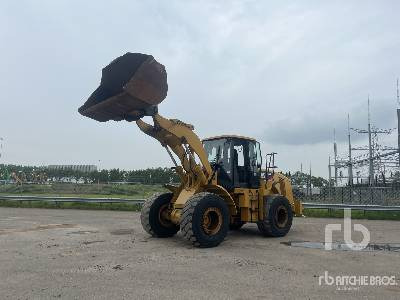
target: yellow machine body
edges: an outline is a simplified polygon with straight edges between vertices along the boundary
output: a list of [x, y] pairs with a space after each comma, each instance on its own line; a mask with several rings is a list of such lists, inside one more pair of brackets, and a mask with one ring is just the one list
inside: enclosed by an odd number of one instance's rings
[[[259, 177], [259, 186], [256, 188], [235, 188], [230, 193], [222, 186], [217, 184], [218, 180], [218, 172], [214, 172], [200, 138], [194, 132], [194, 126], [175, 119], [166, 119], [157, 113], [152, 117], [154, 124], [152, 125], [145, 122], [141, 119], [136, 121], [137, 125], [143, 132], [159, 141], [162, 146], [166, 148], [175, 165], [175, 169], [181, 180], [180, 186], [165, 185], [174, 194], [169, 209], [165, 211], [163, 217], [175, 224], [180, 224], [182, 210], [188, 200], [197, 193], [206, 192], [210, 192], [219, 195], [225, 202], [229, 208], [231, 223], [237, 220], [244, 222], [255, 222], [263, 221], [265, 217], [264, 210], [265, 197], [272, 195], [281, 195], [288, 199], [293, 211], [296, 216], [301, 216], [303, 209], [301, 202], [294, 198], [291, 184], [289, 179], [280, 173], [274, 173], [266, 178]], [[172, 152], [179, 158], [179, 165], [172, 153]]]
[[[291, 228], [293, 215], [302, 215], [302, 205], [293, 195], [292, 188], [289, 179], [277, 172], [267, 172], [262, 176], [262, 157], [259, 143], [253, 139], [239, 136], [222, 136], [210, 138], [201, 141], [194, 131], [194, 127], [181, 121], [162, 117], [158, 112], [158, 105], [166, 98], [168, 89], [167, 74], [164, 66], [155, 60], [153, 56], [140, 53], [127, 53], [115, 59], [102, 70], [102, 78], [99, 86], [79, 109], [80, 114], [100, 122], [125, 120], [130, 122], [134, 121], [143, 132], [159, 141], [169, 154], [175, 165], [175, 169], [180, 178], [180, 186], [166, 185], [171, 192], [153, 196], [144, 202], [141, 212], [141, 222], [145, 231], [154, 237], [170, 237], [181, 230], [184, 237], [195, 246], [204, 247], [214, 247], [223, 241], [229, 230], [239, 229], [243, 224], [249, 222], [256, 223], [261, 233], [266, 236], [280, 237], [286, 235]], [[149, 124], [142, 120], [145, 116], [153, 118], [153, 124]]]

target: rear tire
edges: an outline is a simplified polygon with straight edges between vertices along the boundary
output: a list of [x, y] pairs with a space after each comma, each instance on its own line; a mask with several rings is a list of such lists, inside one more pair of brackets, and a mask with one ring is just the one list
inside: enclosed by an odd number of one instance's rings
[[164, 238], [167, 237], [171, 237], [176, 234], [179, 230], [179, 226], [174, 224], [168, 220], [164, 219], [162, 216], [162, 211], [168, 208], [168, 206], [173, 196], [173, 193], [166, 193], [162, 194], [157, 194], [148, 199], [144, 204], [141, 211], [141, 223], [144, 230], [149, 234], [154, 237]]
[[181, 222], [180, 227], [185, 238], [191, 242], [194, 246], [203, 248], [214, 247], [220, 244], [225, 238], [229, 229], [229, 210], [227, 205], [221, 197], [212, 193], [204, 192], [192, 196], [186, 203], [182, 211]]
[[277, 237], [282, 237], [286, 235], [289, 231], [292, 225], [293, 215], [292, 208], [287, 198], [280, 196], [266, 196], [264, 204], [265, 220], [257, 223], [259, 230], [264, 236]]

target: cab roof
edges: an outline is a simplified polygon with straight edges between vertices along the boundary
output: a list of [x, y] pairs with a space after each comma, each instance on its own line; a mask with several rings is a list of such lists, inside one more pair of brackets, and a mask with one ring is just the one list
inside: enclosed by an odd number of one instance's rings
[[257, 142], [257, 140], [253, 138], [243, 136], [235, 135], [218, 135], [220, 136], [216, 136], [205, 138], [201, 141], [206, 141], [222, 139], [224, 138], [226, 139], [230, 139], [234, 138], [239, 139], [248, 140], [252, 141]]

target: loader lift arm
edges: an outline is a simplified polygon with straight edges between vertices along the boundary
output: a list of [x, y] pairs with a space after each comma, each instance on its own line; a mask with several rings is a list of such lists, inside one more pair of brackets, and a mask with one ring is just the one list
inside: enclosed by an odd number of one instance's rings
[[[159, 141], [163, 147], [169, 147], [179, 158], [184, 171], [200, 177], [202, 181], [206, 182], [212, 174], [212, 169], [210, 163], [208, 162], [207, 155], [198, 136], [193, 131], [194, 127], [181, 121], [172, 119], [172, 121], [163, 117], [157, 113], [153, 117], [154, 126], [147, 123], [141, 119], [136, 121], [137, 125], [143, 132]], [[195, 154], [200, 159], [201, 166], [195, 161]]]
[[[152, 116], [154, 125], [149, 124], [140, 119], [135, 122], [140, 130], [159, 141], [163, 147], [165, 147], [171, 156], [171, 159], [176, 163], [169, 149], [170, 149], [176, 154], [180, 161], [181, 165], [176, 165], [176, 171], [181, 179], [180, 187], [176, 188], [167, 185], [166, 187], [175, 193], [171, 203], [175, 204], [173, 208], [178, 209], [182, 208], [189, 197], [201, 191], [207, 191], [212, 189], [220, 195], [226, 202], [233, 214], [238, 212], [231, 194], [222, 187], [217, 185], [217, 179], [212, 168], [205, 150], [200, 139], [194, 132], [194, 127], [179, 120], [175, 119], [167, 119], [156, 113]], [[180, 216], [177, 211], [176, 219]], [[197, 155], [199, 163], [195, 160]]]

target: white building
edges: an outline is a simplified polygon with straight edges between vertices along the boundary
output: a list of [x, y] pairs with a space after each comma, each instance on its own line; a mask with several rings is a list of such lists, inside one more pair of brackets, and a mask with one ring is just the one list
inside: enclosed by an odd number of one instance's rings
[[48, 169], [59, 170], [71, 170], [89, 173], [92, 172], [97, 171], [97, 166], [95, 165], [50, 165], [49, 164]]

